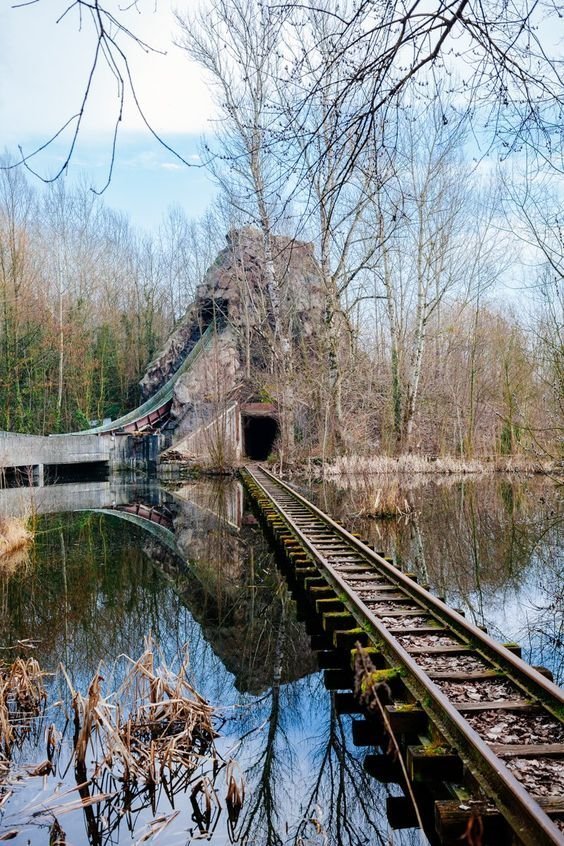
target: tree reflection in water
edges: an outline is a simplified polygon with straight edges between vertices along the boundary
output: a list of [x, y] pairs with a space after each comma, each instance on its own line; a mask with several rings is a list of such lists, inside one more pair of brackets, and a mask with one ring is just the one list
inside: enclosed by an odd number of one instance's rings
[[[226, 763], [233, 757], [240, 765], [246, 796], [239, 813], [225, 799], [235, 766], [206, 767], [186, 784], [180, 772], [156, 794], [141, 790], [126, 796], [108, 781], [89, 784], [89, 793], [108, 792], [115, 794], [109, 802], [84, 809], [84, 823], [75, 812], [25, 827], [25, 837], [31, 844], [64, 843], [64, 830], [72, 842], [99, 844], [150, 841], [166, 823], [166, 844], [188, 844], [204, 837], [218, 843], [271, 844], [358, 846], [365, 843], [411, 843], [415, 833], [408, 831], [389, 837], [384, 804], [386, 789], [369, 778], [362, 768], [362, 756], [350, 743], [349, 718], [336, 716], [330, 695], [324, 688], [303, 625], [296, 621], [296, 609], [261, 531], [252, 521], [238, 529], [232, 518], [235, 512], [225, 486], [205, 486], [185, 490], [182, 497], [166, 502], [174, 517], [176, 553], [139, 528], [100, 514], [59, 515], [39, 520], [37, 542], [26, 567], [0, 576], [0, 603], [5, 612], [0, 621], [0, 646], [7, 646], [31, 637], [37, 641], [34, 652], [45, 669], [54, 670], [62, 657], [74, 686], [85, 692], [101, 658], [112, 659], [122, 652], [137, 657], [150, 630], [171, 664], [187, 643], [193, 684], [207, 699], [218, 706], [225, 719], [217, 745]], [[69, 698], [58, 680], [53, 682], [50, 701]], [[26, 761], [44, 757], [40, 739], [37, 747], [26, 746]], [[14, 820], [11, 802], [5, 803], [3, 827]], [[65, 777], [65, 787], [73, 785], [72, 768]], [[41, 789], [33, 778], [28, 789], [34, 792]]]
[[[560, 684], [564, 683], [564, 604], [561, 587], [564, 574], [563, 555], [563, 522], [561, 488], [551, 478], [503, 476], [486, 474], [477, 478], [414, 476], [393, 481], [412, 505], [411, 516], [390, 520], [368, 520], [361, 517], [366, 483], [353, 477], [330, 483], [312, 492], [323, 508], [368, 539], [378, 549], [393, 557], [401, 568], [417, 572], [421, 583], [429, 583], [436, 594], [445, 597], [452, 606], [462, 608], [474, 623], [486, 627], [493, 636], [503, 641], [520, 641], [526, 661], [547, 666]], [[380, 485], [385, 486], [390, 480], [383, 477]]]

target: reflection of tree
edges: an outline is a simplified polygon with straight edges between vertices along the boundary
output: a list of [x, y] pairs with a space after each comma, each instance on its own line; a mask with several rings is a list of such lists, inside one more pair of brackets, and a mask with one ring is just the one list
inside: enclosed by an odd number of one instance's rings
[[332, 696], [324, 739], [315, 761], [314, 775], [301, 821], [294, 836], [294, 843], [313, 842], [325, 842], [308, 839], [314, 834], [329, 837], [331, 843], [364, 846], [367, 842], [385, 844], [390, 841], [385, 833], [385, 823], [375, 806], [375, 799], [380, 799], [380, 787], [363, 769], [362, 762], [351, 750], [343, 718], [336, 713]]
[[[144, 637], [151, 630], [164, 645], [169, 639], [169, 633], [178, 631], [183, 619], [180, 601], [158, 575], [142, 551], [142, 531], [117, 519], [94, 514], [82, 513], [74, 516], [64, 515], [40, 519], [33, 552], [33, 566], [2, 578], [6, 612], [0, 619], [0, 642], [10, 645], [27, 638], [37, 641], [36, 656], [45, 670], [54, 670], [60, 660], [64, 660], [71, 676], [89, 680], [101, 658], [119, 653], [136, 654], [141, 651]], [[178, 638], [182, 644], [187, 639], [184, 631]]]
[[[234, 753], [244, 768], [247, 798], [235, 834], [237, 842], [243, 845], [257, 843], [273, 846], [291, 842], [296, 844], [331, 843], [347, 846], [360, 846], [367, 842], [386, 843], [384, 814], [378, 808], [382, 798], [380, 788], [363, 769], [362, 761], [351, 749], [345, 719], [336, 714], [330, 694], [323, 688], [321, 675], [311, 676], [292, 686], [282, 684], [282, 669], [293, 646], [287, 632], [292, 625], [289, 605], [284, 596], [277, 596], [273, 607], [272, 624], [275, 643], [270, 666], [272, 682], [269, 691], [253, 704], [252, 725], [237, 746]], [[304, 760], [304, 741], [301, 736], [304, 723], [313, 735], [322, 737], [321, 743], [316, 740], [314, 752]], [[308, 751], [313, 738], [307, 737]], [[304, 720], [305, 715], [310, 715], [311, 723]]]
[[268, 729], [266, 733], [264, 746], [246, 772], [247, 779], [252, 781], [253, 789], [242, 815], [236, 837], [242, 844], [255, 842], [260, 831], [260, 841], [269, 846], [283, 843], [280, 834], [281, 827], [278, 817], [280, 809], [276, 794], [276, 787], [283, 783], [284, 773], [279, 770], [286, 768], [291, 756], [291, 751], [281, 721], [281, 687], [282, 671], [286, 646], [286, 633], [288, 610], [288, 597], [280, 597], [276, 603], [276, 616], [273, 615], [272, 624], [275, 646], [272, 658], [272, 685], [264, 700], [271, 702], [266, 719]]
[[527, 659], [550, 668], [558, 684], [564, 684], [564, 593], [562, 587], [564, 583], [564, 562], [561, 555], [562, 545], [562, 520], [557, 516], [546, 522], [545, 532], [534, 549], [535, 565], [535, 583], [536, 595], [531, 602], [529, 608], [523, 608], [524, 622], [516, 636], [525, 644], [524, 656]]
[[[447, 479], [439, 477], [414, 483], [409, 494], [416, 511], [409, 521], [362, 521], [357, 517], [353, 528], [363, 536], [372, 538], [404, 567], [415, 571], [452, 605], [462, 605], [475, 624], [487, 626], [491, 634], [502, 639], [517, 639], [527, 646], [524, 658], [548, 666], [560, 680], [564, 677], [562, 603], [562, 572], [557, 569], [562, 542], [561, 506], [558, 488], [547, 478], [501, 477], [489, 474], [478, 478]], [[326, 484], [323, 494], [327, 509], [337, 517], [344, 514], [350, 526], [350, 515], [360, 512], [359, 499], [362, 489], [339, 490]]]

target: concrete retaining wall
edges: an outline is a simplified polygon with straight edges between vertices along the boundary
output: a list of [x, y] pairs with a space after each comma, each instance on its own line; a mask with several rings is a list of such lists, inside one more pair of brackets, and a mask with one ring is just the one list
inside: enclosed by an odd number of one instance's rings
[[218, 465], [228, 466], [240, 461], [243, 451], [240, 410], [238, 403], [234, 403], [226, 409], [217, 414], [210, 422], [191, 433], [174, 445], [173, 449], [185, 454], [194, 456], [203, 461]]

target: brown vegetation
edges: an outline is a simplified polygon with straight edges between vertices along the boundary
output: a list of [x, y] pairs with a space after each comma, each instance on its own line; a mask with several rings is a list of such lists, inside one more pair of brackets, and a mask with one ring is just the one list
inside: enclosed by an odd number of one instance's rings
[[119, 764], [123, 783], [139, 783], [155, 787], [167, 774], [171, 775], [178, 766], [191, 773], [204, 755], [213, 754], [213, 741], [215, 734], [212, 723], [213, 709], [191, 686], [187, 677], [188, 666], [186, 659], [176, 673], [169, 669], [149, 639], [144, 654], [136, 661], [127, 658], [131, 666], [119, 691], [103, 696], [101, 686], [103, 679], [99, 672], [93, 678], [85, 697], [71, 687], [75, 729], [75, 766], [86, 775], [87, 752], [92, 751], [96, 761], [95, 770], [98, 774], [103, 767], [114, 768]]
[[0, 567], [3, 568], [5, 561], [9, 561], [8, 557], [12, 554], [27, 548], [33, 542], [33, 535], [28, 526], [26, 521], [19, 518], [0, 517]]
[[13, 745], [18, 745], [28, 733], [30, 719], [38, 714], [46, 698], [46, 693], [43, 683], [44, 674], [35, 658], [18, 658], [10, 664], [0, 662], [0, 755], [5, 760], [9, 759]]
[[407, 494], [398, 477], [384, 477], [364, 476], [362, 490], [359, 494], [360, 508], [357, 516], [372, 517], [383, 519], [390, 519], [409, 516], [413, 511], [413, 507], [410, 502]]
[[323, 467], [324, 478], [346, 478], [350, 476], [387, 475], [393, 474], [406, 475], [422, 474], [453, 475], [481, 474], [497, 472], [534, 473], [551, 473], [555, 467], [555, 461], [539, 458], [529, 458], [523, 455], [505, 457], [501, 456], [479, 459], [469, 459], [452, 457], [434, 457], [423, 455], [406, 454], [395, 457], [383, 455], [373, 456], [348, 455], [339, 457]]

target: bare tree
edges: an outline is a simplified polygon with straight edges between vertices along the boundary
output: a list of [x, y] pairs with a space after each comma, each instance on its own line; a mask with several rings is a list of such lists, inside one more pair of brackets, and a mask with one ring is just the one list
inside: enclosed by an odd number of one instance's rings
[[[306, 233], [315, 244], [319, 254], [320, 276], [325, 298], [325, 346], [322, 357], [327, 371], [322, 373], [324, 417], [331, 431], [323, 433], [323, 442], [337, 448], [346, 447], [347, 431], [343, 409], [343, 387], [347, 365], [352, 366], [355, 333], [352, 316], [359, 301], [367, 296], [363, 284], [365, 271], [380, 246], [372, 230], [364, 226], [373, 192], [381, 189], [389, 175], [388, 157], [380, 135], [357, 162], [346, 181], [339, 178], [355, 147], [355, 135], [341, 115], [335, 110], [327, 92], [345, 79], [347, 66], [335, 63], [335, 23], [325, 14], [331, 4], [325, 3], [302, 7], [288, 19], [285, 36], [286, 51], [293, 56], [293, 67], [300, 60], [301, 75], [279, 80], [278, 95], [284, 122], [283, 140], [294, 175], [293, 201], [299, 217], [294, 225], [298, 231]], [[311, 89], [306, 113], [299, 106], [305, 84]]]
[[231, 205], [261, 230], [263, 236], [268, 293], [277, 331], [279, 324], [279, 280], [275, 279], [272, 238], [279, 209], [280, 172], [274, 157], [270, 154], [277, 118], [272, 109], [276, 59], [280, 24], [277, 16], [264, 4], [251, 0], [219, 0], [209, 12], [202, 8], [196, 16], [177, 16], [182, 34], [180, 44], [200, 64], [212, 81], [221, 110], [220, 133], [221, 150], [217, 155], [206, 145], [207, 163], [227, 194]]
[[[112, 134], [108, 158], [107, 180], [100, 189], [93, 189], [97, 193], [103, 193], [110, 183], [113, 171], [118, 137], [126, 105], [131, 102], [149, 133], [168, 151], [188, 167], [193, 166], [168, 144], [155, 129], [146, 115], [138, 94], [130, 63], [132, 50], [137, 50], [149, 53], [160, 52], [135, 34], [129, 25], [129, 16], [140, 13], [144, 0], [134, 0], [123, 7], [111, 0], [104, 2], [100, 0], [62, 0], [53, 16], [55, 24], [60, 24], [63, 20], [74, 15], [77, 28], [77, 37], [87, 38], [87, 50], [89, 57], [82, 95], [73, 113], [58, 128], [53, 135], [31, 151], [25, 151], [19, 146], [20, 158], [13, 163], [1, 166], [15, 167], [22, 165], [45, 183], [54, 182], [66, 172], [74, 154], [91, 104], [98, 79], [106, 73], [113, 77], [117, 93]], [[54, 174], [42, 175], [35, 164], [36, 157], [56, 140], [70, 134], [70, 139], [62, 162]], [[12, 13], [21, 15], [33, 12], [26, 7], [32, 7], [43, 0], [22, 0], [14, 4]], [[69, 74], [75, 72], [75, 68], [69, 68]]]
[[5, 426], [15, 425], [27, 430], [22, 383], [22, 373], [27, 358], [23, 336], [26, 319], [24, 311], [24, 300], [31, 279], [37, 284], [38, 274], [38, 263], [31, 246], [36, 206], [36, 198], [22, 174], [10, 169], [11, 161], [6, 157], [1, 160], [8, 169], [0, 173], [0, 297], [1, 319], [0, 333], [3, 363], [3, 381], [6, 388], [3, 392]]
[[[340, 115], [355, 133], [356, 144], [339, 178], [345, 179], [366, 146], [370, 145], [375, 125], [401, 102], [408, 107], [418, 101], [440, 99], [439, 82], [447, 95], [456, 94], [456, 105], [444, 110], [445, 123], [457, 111], [476, 118], [475, 126], [487, 143], [500, 142], [505, 153], [528, 145], [561, 169], [563, 163], [559, 141], [562, 109], [564, 103], [563, 66], [553, 34], [559, 26], [560, 12], [556, 5], [520, 0], [509, 7], [501, 0], [476, 3], [466, 0], [427, 5], [417, 2], [366, 0], [360, 3], [349, 2], [321, 4], [321, 12], [333, 22], [327, 40], [335, 64], [346, 66], [346, 73], [338, 79], [318, 79], [315, 88], [323, 91], [335, 114]], [[309, 74], [305, 56], [298, 59], [293, 70], [294, 75]], [[285, 6], [302, 13], [310, 3], [286, 0]], [[312, 94], [306, 87], [301, 107], [308, 112]], [[340, 137], [336, 133], [332, 141], [337, 144]]]
[[254, 313], [254, 322], [270, 349], [272, 379], [276, 386], [281, 414], [281, 450], [291, 449], [293, 444], [294, 413], [292, 392], [289, 385], [292, 369], [292, 346], [289, 339], [291, 315], [284, 289], [284, 278], [276, 272], [282, 263], [277, 261], [274, 238], [277, 222], [284, 209], [284, 170], [276, 151], [281, 123], [275, 99], [281, 16], [272, 6], [257, 0], [219, 0], [210, 11], [202, 9], [196, 16], [177, 16], [182, 34], [180, 43], [208, 74], [216, 92], [221, 112], [219, 153], [206, 146], [207, 163], [222, 187], [234, 212], [259, 229], [262, 234], [265, 290], [247, 291]]
[[[419, 114], [416, 121], [405, 118], [400, 125], [402, 140], [396, 151], [397, 197], [377, 192], [375, 196], [375, 216], [382, 248], [375, 270], [375, 279], [379, 290], [383, 290], [389, 332], [391, 383], [394, 429], [398, 448], [411, 448], [414, 422], [420, 393], [423, 364], [429, 331], [445, 298], [454, 293], [466, 302], [475, 300], [481, 286], [490, 284], [498, 271], [489, 266], [493, 238], [487, 233], [491, 212], [486, 204], [478, 217], [470, 199], [477, 186], [471, 182], [471, 172], [461, 155], [464, 134], [460, 125], [453, 128], [443, 126], [440, 110], [434, 109], [426, 114]], [[493, 276], [483, 276], [486, 265]]]
[[[539, 169], [515, 168], [510, 179], [506, 174], [503, 182], [507, 226], [523, 244], [526, 276], [522, 283], [532, 302], [532, 313], [528, 325], [536, 350], [539, 377], [551, 396], [551, 406], [554, 411], [550, 420], [544, 421], [545, 433], [553, 432], [550, 440], [562, 432], [564, 420], [564, 225], [562, 200], [559, 190], [560, 186]], [[533, 433], [537, 444], [543, 432], [538, 431]]]

